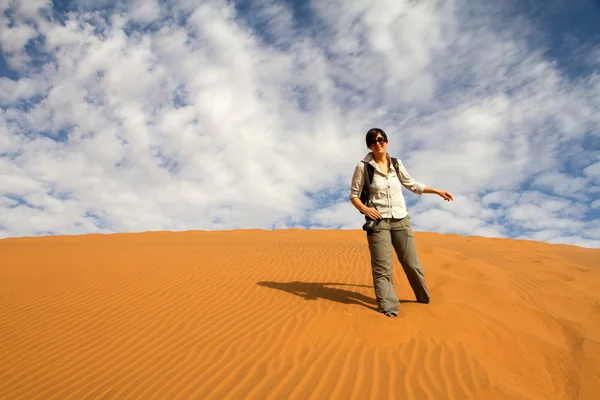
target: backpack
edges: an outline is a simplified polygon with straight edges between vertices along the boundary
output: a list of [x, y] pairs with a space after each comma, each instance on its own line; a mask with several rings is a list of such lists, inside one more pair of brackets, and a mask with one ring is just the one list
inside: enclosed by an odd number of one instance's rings
[[[364, 161], [361, 161], [365, 164], [364, 173], [365, 177], [363, 187], [359, 198], [365, 206], [369, 200], [369, 187], [374, 175], [374, 167], [370, 164]], [[391, 157], [391, 161], [394, 168], [399, 179], [399, 163], [397, 158]]]

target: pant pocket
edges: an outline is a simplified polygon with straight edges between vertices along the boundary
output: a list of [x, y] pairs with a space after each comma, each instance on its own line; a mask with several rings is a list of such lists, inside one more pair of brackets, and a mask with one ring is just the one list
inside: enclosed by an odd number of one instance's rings
[[411, 221], [410, 223], [410, 217], [408, 216], [401, 221], [402, 227], [402, 229], [407, 236], [414, 237]]

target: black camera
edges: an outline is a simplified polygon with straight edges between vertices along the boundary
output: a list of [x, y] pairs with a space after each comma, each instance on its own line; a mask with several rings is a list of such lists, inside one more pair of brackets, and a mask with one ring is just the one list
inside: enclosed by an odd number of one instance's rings
[[362, 229], [368, 233], [372, 233], [373, 229], [378, 225], [379, 221], [376, 221], [369, 218], [366, 218], [366, 222], [363, 224]]
[[[370, 218], [366, 215], [365, 218], [366, 222], [363, 224], [362, 229], [368, 233], [366, 234], [370, 234], [372, 233], [374, 228], [379, 224], [379, 220], [374, 220]], [[368, 208], [369, 207], [374, 207], [370, 199], [367, 203]]]

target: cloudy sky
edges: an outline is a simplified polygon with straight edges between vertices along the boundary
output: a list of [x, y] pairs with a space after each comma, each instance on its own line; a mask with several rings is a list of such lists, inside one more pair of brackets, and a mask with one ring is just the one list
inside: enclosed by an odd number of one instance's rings
[[134, 0], [116, 3], [108, 0], [0, 0], [0, 237], [170, 230], [194, 230], [308, 228], [359, 229], [364, 219], [347, 200], [353, 168], [368, 151], [363, 140], [367, 130], [377, 126], [389, 133], [388, 153], [401, 159], [415, 180], [453, 193], [455, 201], [447, 204], [438, 196], [405, 193], [415, 231], [528, 239], [600, 248], [600, 3], [594, 0], [508, 1], [325, 0], [321, 1], [178, 1]]

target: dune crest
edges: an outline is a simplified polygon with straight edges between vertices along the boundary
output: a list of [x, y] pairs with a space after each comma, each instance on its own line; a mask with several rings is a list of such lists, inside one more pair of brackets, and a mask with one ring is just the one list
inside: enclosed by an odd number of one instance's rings
[[339, 399], [401, 398], [424, 399], [600, 399], [600, 250], [533, 242], [416, 232], [418, 248], [432, 298], [431, 305], [417, 304], [398, 261], [394, 260], [396, 290], [401, 301], [400, 315], [392, 320], [376, 312], [366, 240], [362, 231], [259, 231], [165, 232], [8, 239], [0, 240], [0, 399], [130, 398], [151, 399], [229, 398], [288, 399], [324, 398]]

